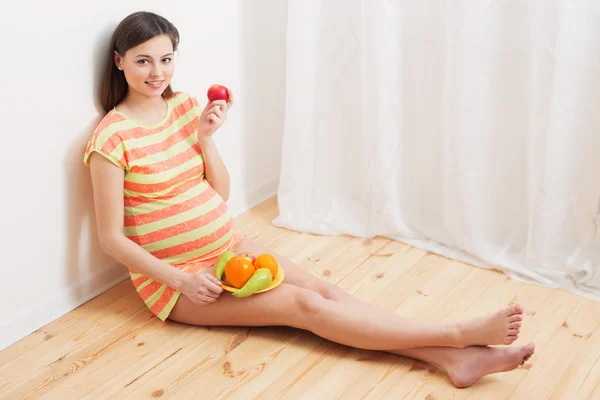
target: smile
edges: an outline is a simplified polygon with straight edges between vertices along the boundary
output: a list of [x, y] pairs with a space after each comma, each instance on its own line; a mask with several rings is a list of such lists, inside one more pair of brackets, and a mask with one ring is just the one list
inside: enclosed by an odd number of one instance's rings
[[146, 81], [145, 83], [153, 87], [160, 87], [164, 81], [160, 80], [162, 81]]

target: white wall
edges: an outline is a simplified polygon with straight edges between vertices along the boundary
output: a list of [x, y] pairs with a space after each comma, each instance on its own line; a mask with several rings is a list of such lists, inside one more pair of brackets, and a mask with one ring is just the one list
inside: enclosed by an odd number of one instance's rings
[[279, 173], [284, 104], [286, 2], [279, 0], [195, 1], [171, 3], [153, 0], [87, 2], [63, 0], [52, 1], [34, 0], [29, 2], [13, 2], [10, 10], [4, 9], [1, 26], [2, 81], [0, 146], [3, 154], [0, 158], [0, 206], [3, 211], [1, 238], [3, 288], [0, 298], [3, 308], [0, 330], [0, 350], [126, 278], [126, 269], [101, 253], [95, 231], [92, 192], [88, 168], [81, 163], [84, 147], [91, 132], [103, 115], [97, 100], [102, 66], [110, 35], [120, 20], [130, 13], [139, 10], [154, 11], [172, 21], [180, 31], [181, 38], [173, 89], [186, 91], [203, 101], [209, 84], [220, 83], [232, 88], [237, 100], [226, 124], [217, 134], [216, 140], [232, 176], [231, 211], [235, 216], [275, 193]]

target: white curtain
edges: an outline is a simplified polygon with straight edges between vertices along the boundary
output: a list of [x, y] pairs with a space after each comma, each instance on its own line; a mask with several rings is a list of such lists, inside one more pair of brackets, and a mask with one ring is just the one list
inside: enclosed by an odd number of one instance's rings
[[323, 234], [348, 234], [361, 237], [384, 236], [483, 267], [502, 269], [513, 277], [564, 289], [600, 300], [600, 0], [469, 0], [393, 0], [288, 0], [286, 113], [279, 198], [280, 215], [273, 224], [295, 230]]

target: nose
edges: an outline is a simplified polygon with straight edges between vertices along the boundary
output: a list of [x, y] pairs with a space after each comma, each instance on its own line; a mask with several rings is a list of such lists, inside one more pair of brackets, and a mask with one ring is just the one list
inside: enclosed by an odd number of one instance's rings
[[160, 62], [155, 62], [153, 63], [152, 64], [152, 68], [150, 72], [150, 76], [154, 78], [162, 76], [162, 70]]

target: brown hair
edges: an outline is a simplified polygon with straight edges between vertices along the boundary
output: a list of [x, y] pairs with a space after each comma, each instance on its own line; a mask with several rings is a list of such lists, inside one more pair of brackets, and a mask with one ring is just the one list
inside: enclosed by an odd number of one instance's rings
[[[173, 24], [161, 16], [148, 12], [136, 12], [126, 17], [116, 28], [111, 39], [110, 46], [106, 63], [101, 94], [101, 104], [105, 111], [108, 112], [124, 99], [128, 89], [128, 85], [125, 78], [124, 73], [117, 68], [114, 61], [114, 53], [115, 51], [122, 56], [130, 49], [139, 45], [156, 36], [164, 34], [168, 35], [173, 45], [173, 50], [176, 51], [179, 43], [179, 35], [178, 31]], [[161, 95], [165, 98], [170, 98], [174, 95], [170, 84]]]

